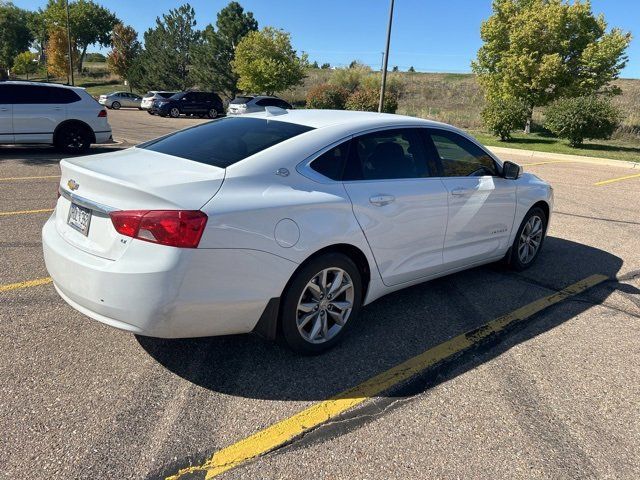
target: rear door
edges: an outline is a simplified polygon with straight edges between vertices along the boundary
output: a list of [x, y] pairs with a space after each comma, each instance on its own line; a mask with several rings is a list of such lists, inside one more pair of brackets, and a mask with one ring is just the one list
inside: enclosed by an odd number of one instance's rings
[[447, 190], [449, 209], [447, 231], [444, 244], [443, 259], [446, 269], [456, 268], [501, 255], [507, 250], [515, 213], [516, 199], [516, 189], [515, 182], [504, 179], [499, 174], [499, 167], [490, 155], [478, 145], [459, 134], [448, 130], [432, 128], [428, 129], [427, 148], [431, 149], [439, 164], [439, 174]]
[[14, 96], [12, 91], [13, 85], [0, 83], [0, 143], [10, 144], [13, 143], [13, 131], [12, 118], [13, 104], [11, 103]]
[[13, 111], [13, 123], [15, 142], [20, 143], [52, 143], [54, 131], [59, 124], [67, 118], [67, 105], [72, 95], [79, 98], [72, 90], [50, 86], [30, 85], [14, 85], [16, 93]]
[[443, 269], [442, 253], [447, 221], [447, 191], [442, 182], [429, 167], [424, 143], [419, 129], [403, 128], [383, 130], [355, 137], [352, 141], [343, 177], [344, 184], [353, 205], [353, 210], [371, 248], [384, 283], [388, 285], [395, 285], [436, 274]]

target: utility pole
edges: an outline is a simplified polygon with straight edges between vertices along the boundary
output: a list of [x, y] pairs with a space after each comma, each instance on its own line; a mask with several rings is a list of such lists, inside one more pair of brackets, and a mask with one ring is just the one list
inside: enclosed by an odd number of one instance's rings
[[69, 72], [71, 80], [71, 85], [75, 85], [74, 82], [73, 61], [72, 54], [71, 36], [70, 29], [69, 1], [70, 0], [66, 0], [66, 9], [67, 31], [68, 46], [69, 68]]
[[387, 71], [389, 54], [390, 40], [392, 24], [394, 4], [394, 0], [391, 0], [389, 14], [387, 34], [386, 45], [384, 57], [384, 62], [382, 74], [382, 79], [380, 97], [378, 111], [380, 114], [383, 110], [383, 105], [385, 92]]

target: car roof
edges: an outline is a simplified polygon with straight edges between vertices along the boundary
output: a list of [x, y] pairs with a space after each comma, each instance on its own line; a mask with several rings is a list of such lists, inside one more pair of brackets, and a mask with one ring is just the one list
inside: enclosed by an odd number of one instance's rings
[[4, 81], [0, 82], [0, 85], [5, 84], [21, 85], [38, 86], [45, 86], [61, 88], [84, 91], [86, 88], [56, 83], [44, 82], [20, 81], [10, 80], [12, 81]]
[[320, 128], [330, 126], [340, 125], [357, 127], [361, 126], [369, 128], [374, 128], [378, 126], [399, 125], [414, 125], [418, 124], [428, 126], [445, 126], [448, 128], [454, 128], [446, 124], [414, 117], [392, 114], [372, 112], [337, 110], [311, 109], [297, 109], [295, 110], [281, 110], [281, 114], [274, 114], [266, 111], [248, 114], [245, 117], [261, 118], [305, 125], [314, 128]]

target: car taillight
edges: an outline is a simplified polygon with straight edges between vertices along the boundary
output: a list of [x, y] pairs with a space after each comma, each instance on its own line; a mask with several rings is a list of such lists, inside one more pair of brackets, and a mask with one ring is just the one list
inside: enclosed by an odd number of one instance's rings
[[185, 248], [197, 248], [207, 222], [207, 215], [200, 211], [168, 210], [135, 210], [133, 211], [116, 211], [109, 214], [115, 228], [120, 234], [145, 241], [171, 246]]
[[98, 117], [100, 118], [104, 118], [107, 117], [107, 111], [103, 109], [104, 110], [100, 110], [99, 114], [98, 112]]

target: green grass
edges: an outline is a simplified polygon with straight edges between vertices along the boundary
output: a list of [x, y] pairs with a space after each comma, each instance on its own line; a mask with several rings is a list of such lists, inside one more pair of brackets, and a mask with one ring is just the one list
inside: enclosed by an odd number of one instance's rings
[[541, 133], [532, 133], [528, 135], [521, 133], [514, 133], [511, 140], [503, 142], [486, 132], [473, 132], [474, 136], [485, 145], [518, 149], [533, 150], [543, 152], [577, 155], [640, 162], [640, 142], [621, 139], [585, 141], [582, 147], [578, 148], [571, 147], [566, 140], [551, 137]]

